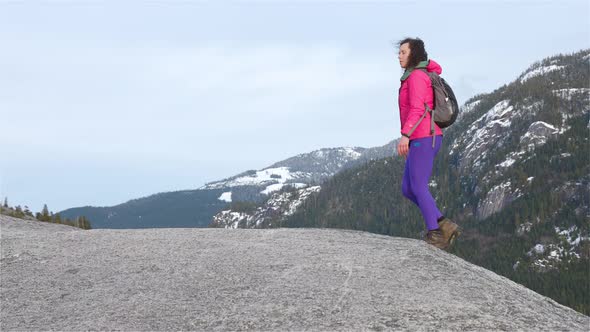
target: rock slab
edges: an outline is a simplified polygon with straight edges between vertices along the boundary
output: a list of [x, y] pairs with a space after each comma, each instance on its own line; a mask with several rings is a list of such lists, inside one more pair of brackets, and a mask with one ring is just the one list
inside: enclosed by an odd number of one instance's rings
[[494, 273], [418, 240], [378, 235], [366, 232], [334, 229], [196, 229], [84, 230], [66, 226], [0, 216], [0, 300], [1, 304], [0, 327], [1, 331], [24, 330], [182, 330], [213, 331], [240, 330], [273, 331], [473, 330], [588, 331], [590, 318]]

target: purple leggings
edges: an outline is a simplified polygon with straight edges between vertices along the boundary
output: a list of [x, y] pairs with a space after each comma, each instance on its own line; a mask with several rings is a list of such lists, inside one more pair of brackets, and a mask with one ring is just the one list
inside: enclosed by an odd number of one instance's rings
[[442, 135], [437, 135], [434, 149], [432, 146], [432, 136], [416, 139], [410, 141], [408, 156], [406, 162], [402, 184], [402, 194], [419, 207], [424, 218], [427, 229], [431, 230], [439, 228], [437, 220], [443, 215], [437, 207], [434, 199], [430, 193], [428, 185], [432, 170], [434, 159], [442, 144]]

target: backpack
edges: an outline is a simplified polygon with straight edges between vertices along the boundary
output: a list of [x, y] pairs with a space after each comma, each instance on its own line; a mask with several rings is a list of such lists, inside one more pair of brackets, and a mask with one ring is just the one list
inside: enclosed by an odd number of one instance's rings
[[446, 81], [436, 73], [427, 71], [426, 69], [420, 68], [423, 71], [428, 75], [431, 81], [433, 90], [433, 97], [434, 109], [431, 110], [425, 102], [425, 112], [418, 121], [409, 133], [410, 136], [420, 123], [427, 113], [431, 112], [431, 133], [433, 137], [433, 149], [435, 145], [435, 131], [434, 122], [441, 128], [445, 128], [450, 126], [456, 121], [459, 111], [459, 106], [453, 91]]

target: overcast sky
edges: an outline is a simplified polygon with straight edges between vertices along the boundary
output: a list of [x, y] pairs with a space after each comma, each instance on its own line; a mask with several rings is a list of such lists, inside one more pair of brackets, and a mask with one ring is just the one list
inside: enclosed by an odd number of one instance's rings
[[8, 197], [9, 205], [26, 205], [39, 212], [45, 202], [53, 212], [82, 205], [109, 206], [159, 192], [190, 189], [251, 169], [261, 169], [288, 157], [322, 148], [346, 146], [378, 147], [400, 136], [397, 97], [400, 73], [395, 42], [407, 36], [423, 38], [430, 57], [443, 66], [443, 76], [453, 87], [461, 103], [475, 94], [489, 92], [513, 80], [534, 62], [559, 53], [570, 53], [590, 47], [590, 1], [351, 1], [128, 1], [0, 1], [0, 198]]

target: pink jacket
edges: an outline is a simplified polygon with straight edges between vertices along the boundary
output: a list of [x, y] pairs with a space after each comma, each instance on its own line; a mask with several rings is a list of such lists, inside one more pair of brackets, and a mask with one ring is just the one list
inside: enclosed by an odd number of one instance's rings
[[[426, 73], [418, 69], [414, 69], [407, 78], [402, 77], [401, 86], [399, 92], [399, 98], [398, 102], [400, 111], [401, 133], [408, 134], [413, 127], [418, 121], [425, 111], [425, 102], [432, 110], [433, 104], [433, 92], [430, 79]], [[410, 137], [411, 140], [424, 137], [431, 136], [430, 129], [430, 122], [431, 124], [430, 114], [427, 114], [415, 130]], [[441, 65], [430, 59], [425, 69], [430, 72], [435, 72], [440, 75], [442, 71]], [[435, 124], [435, 135], [443, 135], [442, 130]]]

